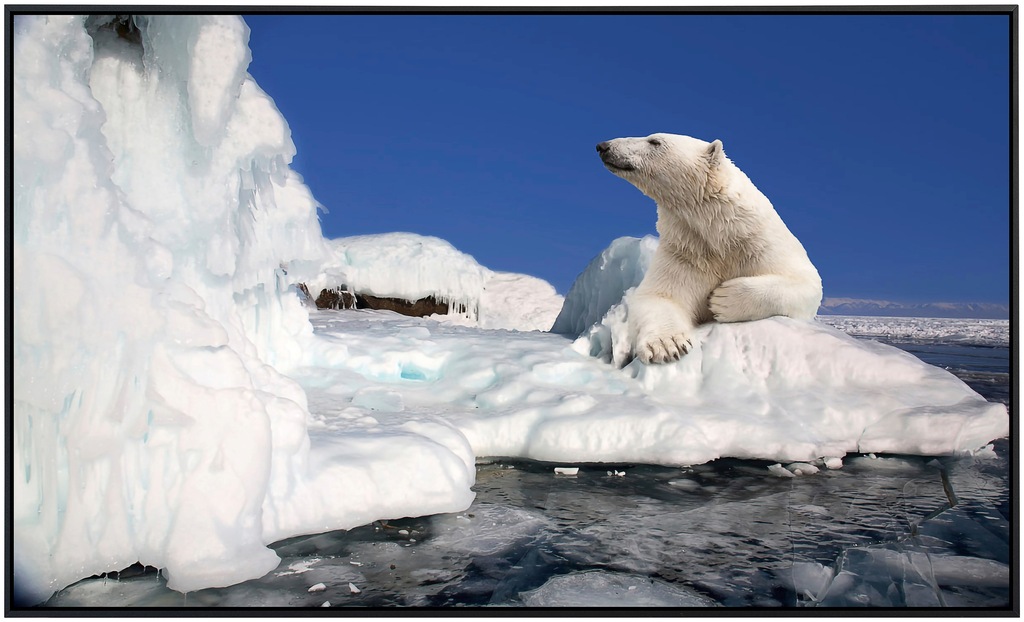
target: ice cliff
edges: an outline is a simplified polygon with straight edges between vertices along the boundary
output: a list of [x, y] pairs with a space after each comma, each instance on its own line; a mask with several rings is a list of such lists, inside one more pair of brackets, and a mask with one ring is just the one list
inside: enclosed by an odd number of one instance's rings
[[298, 362], [311, 327], [291, 287], [317, 270], [326, 252], [310, 191], [288, 165], [295, 152], [287, 125], [271, 100], [248, 75], [248, 27], [235, 16], [147, 16], [134, 18], [18, 15], [14, 22], [14, 359], [14, 552], [17, 597], [31, 603], [81, 577], [138, 562], [163, 568], [173, 588], [186, 590], [259, 576], [276, 566], [277, 556], [263, 545], [268, 490], [287, 485], [307, 459], [306, 400], [303, 390], [280, 372]]

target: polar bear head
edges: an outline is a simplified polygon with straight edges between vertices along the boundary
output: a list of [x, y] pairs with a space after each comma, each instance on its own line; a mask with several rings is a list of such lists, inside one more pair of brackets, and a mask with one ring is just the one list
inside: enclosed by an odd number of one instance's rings
[[646, 137], [619, 138], [597, 144], [597, 150], [606, 168], [618, 176], [630, 182], [649, 197], [660, 203], [665, 202], [677, 203], [682, 192], [691, 197], [700, 197], [717, 192], [721, 188], [723, 167], [728, 163], [720, 140], [709, 142], [686, 136], [662, 133], [657, 133]]

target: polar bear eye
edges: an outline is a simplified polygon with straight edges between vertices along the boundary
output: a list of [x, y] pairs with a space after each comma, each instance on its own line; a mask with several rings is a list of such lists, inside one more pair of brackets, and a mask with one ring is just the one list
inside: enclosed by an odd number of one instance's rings
[[646, 141], [651, 145], [655, 146], [659, 146], [663, 143], [660, 139], [656, 138], [650, 138]]

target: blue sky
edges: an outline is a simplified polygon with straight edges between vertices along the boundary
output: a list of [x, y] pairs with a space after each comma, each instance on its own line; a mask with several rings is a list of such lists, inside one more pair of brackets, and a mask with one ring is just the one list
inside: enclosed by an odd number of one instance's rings
[[595, 151], [596, 143], [610, 138], [668, 132], [723, 141], [726, 153], [768, 197], [807, 250], [823, 277], [825, 295], [915, 302], [956, 301], [1008, 303], [1010, 231], [1009, 17], [1005, 15], [315, 15], [248, 15], [253, 77], [274, 99], [290, 125], [298, 153], [293, 165], [329, 212], [320, 216], [325, 237], [404, 230], [444, 238], [491, 269], [527, 273], [546, 279], [564, 294], [585, 265], [617, 236], [654, 234], [654, 203], [604, 169]]

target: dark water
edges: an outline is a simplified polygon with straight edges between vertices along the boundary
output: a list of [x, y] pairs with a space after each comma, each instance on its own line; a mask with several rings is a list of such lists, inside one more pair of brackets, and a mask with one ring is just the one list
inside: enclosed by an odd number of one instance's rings
[[1009, 404], [1010, 396], [1010, 352], [1008, 348], [998, 347], [943, 344], [923, 344], [900, 342], [891, 342], [891, 344], [913, 354], [927, 363], [941, 367], [955, 374], [988, 400]]
[[[184, 595], [167, 589], [156, 570], [133, 568], [118, 577], [92, 578], [69, 587], [49, 600], [48, 606], [247, 607], [251, 606], [446, 607], [482, 606], [839, 607], [902, 607], [1005, 608], [1011, 606], [1011, 525], [1009, 441], [1003, 439], [982, 456], [937, 459], [908, 456], [846, 456], [843, 468], [792, 478], [773, 476], [767, 462], [724, 460], [685, 469], [640, 465], [581, 465], [577, 476], [555, 476], [552, 464], [501, 459], [478, 467], [475, 502], [466, 512], [377, 523], [356, 529], [295, 538], [272, 545], [283, 561], [277, 570], [258, 580]], [[949, 369], [989, 400], [1009, 404], [1009, 352], [1006, 348], [896, 343], [928, 362]]]

